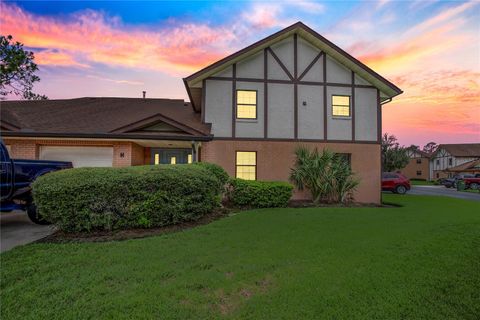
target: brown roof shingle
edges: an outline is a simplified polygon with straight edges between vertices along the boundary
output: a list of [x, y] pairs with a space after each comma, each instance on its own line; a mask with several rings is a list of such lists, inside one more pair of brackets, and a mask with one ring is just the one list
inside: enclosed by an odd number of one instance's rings
[[[194, 112], [189, 104], [179, 99], [152, 99], [130, 98], [99, 98], [82, 98], [62, 100], [20, 101], [3, 101], [0, 105], [0, 119], [2, 123], [2, 133], [8, 132], [37, 134], [44, 133], [54, 134], [79, 135], [109, 135], [128, 134], [117, 131], [118, 129], [159, 115], [167, 119], [171, 119], [173, 123], [178, 123], [192, 129], [196, 136], [210, 136], [210, 126], [202, 123], [199, 114]], [[145, 135], [152, 137], [151, 133]], [[9, 129], [7, 132], [3, 128]]]
[[452, 155], [458, 157], [480, 157], [480, 143], [472, 143], [468, 144], [440, 144], [437, 149], [437, 153], [441, 148], [445, 150]]

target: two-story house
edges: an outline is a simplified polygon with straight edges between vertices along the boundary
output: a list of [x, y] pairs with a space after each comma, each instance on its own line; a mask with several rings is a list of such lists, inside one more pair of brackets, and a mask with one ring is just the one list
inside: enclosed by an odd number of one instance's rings
[[[436, 150], [432, 155], [430, 159], [430, 176], [432, 180], [451, 177], [459, 173], [475, 173], [480, 170], [474, 166], [476, 161], [480, 159], [480, 143], [472, 143], [470, 144], [440, 144]], [[473, 167], [468, 166], [473, 164]]]
[[404, 168], [398, 171], [410, 179], [425, 180], [430, 180], [430, 154], [417, 149], [408, 149], [407, 153], [410, 159], [408, 164]]
[[[362, 181], [354, 196], [357, 202], [380, 203], [381, 157], [380, 148], [382, 128], [381, 106], [403, 91], [306, 25], [299, 22], [249, 46], [185, 78], [184, 82], [190, 101], [162, 99], [86, 98], [66, 100], [3, 102], [1, 108], [1, 132], [14, 157], [67, 160], [73, 161], [75, 166], [120, 166], [167, 163], [177, 164], [195, 161], [205, 161], [219, 164], [232, 176], [247, 179], [272, 180], [287, 180], [294, 161], [294, 151], [298, 145], [328, 149], [348, 156], [353, 170]], [[300, 198], [309, 195], [296, 193], [295, 197]]]

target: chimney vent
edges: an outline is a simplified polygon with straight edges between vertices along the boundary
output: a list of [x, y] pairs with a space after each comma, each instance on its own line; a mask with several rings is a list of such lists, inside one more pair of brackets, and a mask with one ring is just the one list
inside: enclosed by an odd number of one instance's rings
[[143, 99], [147, 98], [146, 97], [146, 91], [142, 91], [143, 93]]

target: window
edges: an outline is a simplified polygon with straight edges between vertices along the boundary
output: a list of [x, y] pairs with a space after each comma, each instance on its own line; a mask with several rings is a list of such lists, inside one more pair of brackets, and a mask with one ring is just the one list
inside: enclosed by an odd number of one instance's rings
[[337, 153], [336, 155], [339, 157], [343, 158], [348, 164], [348, 165], [351, 170], [351, 154], [347, 153]]
[[436, 173], [436, 177], [438, 180], [439, 176], [439, 173]]
[[236, 177], [247, 180], [256, 180], [256, 152], [244, 151], [236, 151]]
[[350, 96], [349, 96], [332, 95], [332, 116], [337, 117], [350, 117]]
[[237, 90], [237, 102], [236, 119], [257, 119], [257, 91], [247, 90]]
[[154, 164], [157, 165], [159, 164], [159, 154], [157, 153], [155, 153], [154, 158]]
[[439, 166], [440, 165], [440, 161], [438, 158], [436, 161], [436, 165]]
[[176, 157], [174, 156], [173, 155], [170, 159], [170, 164], [176, 164]]
[[416, 162], [417, 164], [421, 164], [422, 162], [422, 160], [421, 159], [417, 159]]
[[451, 158], [448, 159], [449, 166], [452, 166], [453, 164], [453, 159]]
[[416, 175], [419, 176], [423, 175], [422, 174], [422, 171], [416, 171]]
[[188, 154], [187, 157], [187, 163], [190, 164], [192, 163], [192, 154]]

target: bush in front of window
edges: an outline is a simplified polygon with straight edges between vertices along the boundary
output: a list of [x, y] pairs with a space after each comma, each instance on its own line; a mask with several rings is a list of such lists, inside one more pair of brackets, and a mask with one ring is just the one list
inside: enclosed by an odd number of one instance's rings
[[98, 230], [111, 230], [156, 227], [197, 220], [220, 205], [221, 194], [220, 183], [216, 176], [203, 166], [195, 165], [158, 165], [121, 168], [83, 168], [64, 170], [48, 174], [37, 179], [33, 184], [33, 196], [40, 215], [63, 231], [70, 232], [86, 232]]
[[302, 146], [295, 150], [296, 160], [290, 174], [290, 181], [300, 190], [308, 189], [311, 192], [314, 204], [327, 203], [345, 203], [353, 200], [353, 191], [359, 186], [359, 180], [352, 171], [349, 163], [343, 154], [337, 154], [327, 149], [323, 149], [321, 152], [316, 148], [311, 150], [306, 147]]
[[233, 205], [238, 207], [261, 208], [282, 207], [286, 207], [292, 195], [293, 187], [292, 185], [286, 182], [279, 182], [246, 180], [235, 178], [237, 179], [231, 179], [230, 185], [229, 200]]
[[225, 191], [225, 187], [228, 182], [230, 178], [226, 171], [220, 166], [212, 163], [204, 162], [195, 162], [193, 165], [202, 167], [206, 170], [211, 174], [216, 177], [219, 183], [218, 186], [221, 192]]

